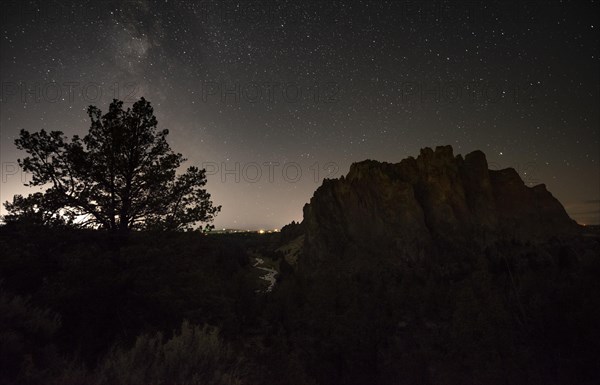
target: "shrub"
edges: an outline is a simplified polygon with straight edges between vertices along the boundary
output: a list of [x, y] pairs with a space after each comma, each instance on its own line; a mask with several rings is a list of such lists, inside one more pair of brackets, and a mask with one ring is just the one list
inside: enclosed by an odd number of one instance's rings
[[220, 339], [218, 329], [210, 326], [196, 326], [184, 321], [179, 331], [175, 331], [172, 338], [165, 341], [164, 337], [161, 332], [153, 336], [145, 335], [139, 336], [131, 349], [127, 350], [117, 348], [112, 351], [99, 366], [95, 377], [98, 384], [145, 384], [149, 385], [170, 384], [200, 384], [204, 385], [217, 384], [242, 384], [240, 377], [242, 373], [242, 360], [235, 355], [230, 347]]

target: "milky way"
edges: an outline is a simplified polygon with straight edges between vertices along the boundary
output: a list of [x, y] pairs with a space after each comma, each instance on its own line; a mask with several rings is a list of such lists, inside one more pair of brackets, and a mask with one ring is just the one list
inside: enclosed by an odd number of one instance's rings
[[188, 157], [188, 163], [204, 166], [210, 174], [208, 188], [216, 202], [224, 207], [215, 225], [232, 228], [277, 228], [302, 217], [302, 208], [325, 177], [345, 175], [351, 163], [369, 158], [393, 162], [418, 154], [420, 147], [451, 144], [457, 154], [483, 149], [492, 168], [515, 167], [529, 185], [544, 183], [580, 223], [600, 223], [599, 75], [597, 2], [531, 2], [358, 1], [346, 2], [137, 0], [133, 1], [4, 1], [2, 7], [0, 77], [2, 82], [1, 119], [2, 202], [29, 190], [21, 184], [26, 178], [15, 166], [19, 154], [12, 143], [19, 130], [61, 130], [68, 134], [84, 134], [90, 125], [85, 110], [91, 103], [105, 110], [115, 96], [129, 103], [144, 95], [153, 105], [161, 127], [170, 129], [169, 139], [174, 149]]

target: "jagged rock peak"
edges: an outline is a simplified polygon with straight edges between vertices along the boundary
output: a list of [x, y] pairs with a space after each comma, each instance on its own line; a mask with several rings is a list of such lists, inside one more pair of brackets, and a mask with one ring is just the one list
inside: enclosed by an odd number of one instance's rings
[[348, 250], [367, 250], [398, 255], [413, 254], [441, 239], [452, 242], [487, 242], [501, 237], [529, 241], [544, 239], [573, 231], [577, 226], [567, 215], [562, 205], [542, 186], [527, 187], [514, 169], [489, 170], [485, 154], [480, 151], [471, 152], [464, 157], [454, 154], [451, 146], [439, 146], [434, 149], [423, 148], [417, 158], [409, 157], [396, 164], [369, 160], [352, 164], [346, 177], [324, 181], [304, 210], [303, 228], [306, 234], [306, 244], [309, 254], [344, 253]]

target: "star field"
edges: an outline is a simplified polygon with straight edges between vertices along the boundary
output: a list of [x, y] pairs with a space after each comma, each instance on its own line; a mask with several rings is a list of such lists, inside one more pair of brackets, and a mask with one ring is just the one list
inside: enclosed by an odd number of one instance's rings
[[90, 103], [105, 110], [114, 96], [130, 103], [143, 96], [153, 104], [160, 126], [170, 130], [169, 140], [173, 148], [209, 172], [208, 190], [223, 209], [215, 224], [221, 228], [277, 228], [302, 217], [302, 208], [325, 177], [338, 177], [347, 172], [351, 163], [368, 158], [394, 162], [418, 154], [420, 147], [452, 144], [456, 154], [481, 149], [487, 154], [491, 168], [515, 167], [529, 185], [544, 183], [579, 223], [600, 223], [599, 69], [597, 1], [504, 2], [392, 1], [243, 1], [139, 0], [121, 2], [113, 1], [5, 1], [2, 6], [0, 76], [2, 84], [1, 119], [2, 202], [29, 190], [21, 185], [27, 177], [14, 168], [19, 155], [12, 144], [19, 130], [61, 130], [70, 135], [83, 134], [90, 127], [85, 110]]

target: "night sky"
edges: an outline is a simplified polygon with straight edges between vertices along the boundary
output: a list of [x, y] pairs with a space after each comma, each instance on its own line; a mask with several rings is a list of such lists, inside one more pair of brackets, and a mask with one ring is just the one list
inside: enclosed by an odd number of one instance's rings
[[369, 158], [393, 163], [418, 154], [421, 147], [451, 144], [457, 155], [480, 149], [486, 153], [491, 168], [515, 167], [529, 185], [545, 183], [576, 221], [587, 224], [600, 223], [599, 65], [597, 1], [458, 2], [454, 1], [242, 1], [143, 0], [129, 1], [47, 1], [2, 1], [0, 78], [2, 83], [1, 122], [2, 202], [12, 199], [13, 194], [34, 191], [22, 185], [23, 176], [15, 167], [20, 155], [13, 144], [19, 130], [60, 130], [69, 135], [85, 135], [90, 125], [85, 109], [91, 103], [105, 111], [114, 96], [130, 103], [143, 96], [153, 104], [160, 128], [170, 129], [169, 143], [191, 163], [208, 168], [208, 191], [223, 208], [215, 223], [216, 227], [248, 229], [277, 228], [302, 217], [302, 208], [325, 177], [338, 177], [347, 172], [351, 163]]

